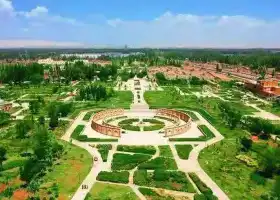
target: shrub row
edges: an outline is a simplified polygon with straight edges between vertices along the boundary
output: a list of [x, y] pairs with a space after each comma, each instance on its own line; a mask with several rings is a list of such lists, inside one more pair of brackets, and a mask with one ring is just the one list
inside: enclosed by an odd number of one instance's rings
[[154, 155], [156, 152], [156, 150], [154, 146], [134, 146], [122, 145], [118, 145], [117, 150], [118, 151], [129, 152], [138, 153], [145, 154]]
[[74, 130], [71, 135], [71, 139], [72, 138], [76, 140], [79, 140], [80, 135], [83, 130], [84, 130], [85, 126], [86, 125], [78, 125]]
[[119, 125], [122, 125], [131, 124], [135, 122], [139, 122], [139, 119], [133, 118], [131, 119], [126, 119], [119, 122]]
[[140, 164], [144, 162], [145, 162], [151, 158], [151, 156], [150, 155], [140, 154], [133, 154], [135, 155], [117, 153], [113, 155], [113, 160], [111, 166], [112, 170], [130, 170], [136, 167]]
[[143, 122], [148, 122], [152, 124], [163, 124], [164, 126], [165, 123], [156, 119], [143, 119]]
[[198, 121], [199, 119], [196, 115], [196, 114], [191, 111], [187, 111], [183, 110], [183, 112], [187, 113], [192, 119], [194, 121]]
[[196, 185], [198, 189], [199, 189], [201, 193], [206, 194], [211, 194], [213, 193], [211, 189], [207, 187], [207, 186], [204, 182], [203, 183], [200, 179], [195, 173], [189, 173], [190, 178], [191, 178]]
[[116, 120], [122, 119], [126, 119], [128, 117], [126, 116], [117, 116], [119, 117], [114, 117], [109, 119], [104, 122], [109, 123]]
[[140, 131], [140, 127], [139, 126], [135, 126], [128, 124], [118, 124], [121, 128], [125, 130], [136, 131]]
[[192, 145], [175, 145], [175, 147], [177, 151], [178, 156], [182, 159], [187, 160], [189, 157], [189, 155], [192, 149], [193, 149]]
[[178, 142], [193, 141], [206, 141], [207, 140], [205, 136], [202, 136], [198, 138], [169, 138], [169, 141], [174, 142]]
[[110, 144], [98, 144], [96, 147], [101, 155], [103, 162], [107, 162], [107, 159], [109, 151], [110, 150], [112, 149], [112, 145]]
[[162, 157], [158, 157], [156, 158], [151, 160], [147, 162], [140, 164], [138, 168], [140, 169], [155, 170], [177, 170], [177, 165], [174, 159], [172, 158]]
[[[139, 170], [134, 173], [134, 183], [141, 186], [146, 186], [150, 187], [161, 188], [178, 191], [191, 192], [195, 192], [194, 188], [188, 180], [185, 173], [180, 171], [170, 171], [156, 170], [153, 172], [148, 172], [145, 170]], [[150, 193], [146, 193], [147, 196]], [[149, 191], [145, 191], [143, 192], [147, 192]]]
[[207, 140], [211, 139], [215, 137], [214, 133], [205, 125], [199, 125], [198, 127], [202, 132], [206, 138]]
[[97, 179], [97, 180], [102, 181], [112, 182], [117, 183], [128, 183], [129, 181], [129, 172], [127, 171], [115, 171], [109, 172], [105, 171], [102, 171], [98, 174]]
[[119, 139], [110, 138], [106, 139], [102, 138], [88, 138], [87, 135], [80, 135], [84, 129], [86, 127], [83, 125], [78, 125], [74, 130], [71, 135], [71, 139], [72, 138], [79, 141], [84, 142], [117, 142], [118, 140]]
[[152, 131], [159, 130], [163, 128], [164, 128], [165, 125], [163, 124], [157, 124], [149, 126], [144, 126], [144, 131]]
[[88, 112], [87, 112], [83, 119], [84, 121], [88, 121], [94, 113], [94, 111], [90, 111]]
[[155, 118], [161, 119], [172, 122], [172, 123], [176, 123], [176, 121], [170, 118], [161, 116], [155, 116]]

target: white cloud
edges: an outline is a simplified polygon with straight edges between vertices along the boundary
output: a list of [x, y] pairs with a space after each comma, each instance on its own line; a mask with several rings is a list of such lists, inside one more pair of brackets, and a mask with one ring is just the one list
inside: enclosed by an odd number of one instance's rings
[[0, 0], [0, 11], [13, 11], [14, 7], [13, 9], [12, 2], [9, 0]]
[[[136, 47], [220, 47], [229, 48], [227, 47], [237, 48], [262, 47], [280, 47], [280, 20], [267, 20], [240, 15], [232, 16], [202, 16], [185, 13], [177, 14], [167, 12], [151, 20], [127, 20], [118, 18], [105, 20], [101, 23], [88, 23], [71, 18], [51, 13], [45, 6], [39, 6], [29, 11], [15, 11], [10, 1], [4, 0], [0, 0], [0, 8], [4, 8], [16, 14], [14, 18], [9, 22], [9, 26], [4, 30], [0, 32], [0, 39], [8, 39], [12, 38], [38, 41], [72, 41], [84, 44], [109, 45], [124, 46], [125, 44]], [[0, 10], [0, 16], [4, 12]], [[5, 25], [7, 21], [1, 22]]]
[[24, 13], [25, 16], [28, 17], [35, 17], [46, 16], [48, 13], [48, 9], [46, 7], [42, 6], [37, 6], [37, 7], [33, 9], [29, 12]]

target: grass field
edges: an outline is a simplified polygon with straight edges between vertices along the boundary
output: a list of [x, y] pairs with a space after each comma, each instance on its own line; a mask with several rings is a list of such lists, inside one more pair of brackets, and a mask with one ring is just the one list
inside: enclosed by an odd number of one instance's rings
[[[86, 176], [89, 172], [92, 166], [92, 156], [85, 150], [75, 146], [65, 143], [67, 147], [67, 154], [62, 157], [59, 161], [57, 165], [54, 166], [51, 172], [47, 173], [43, 179], [44, 184], [40, 187], [42, 188], [45, 186], [47, 187], [54, 183], [57, 183], [59, 187], [59, 195], [61, 199], [70, 199], [76, 191]], [[41, 188], [40, 192], [42, 199], [47, 191]]]
[[129, 186], [124, 186], [112, 184], [100, 183], [95, 183], [88, 195], [87, 194], [86, 200], [139, 200], [139, 199]]

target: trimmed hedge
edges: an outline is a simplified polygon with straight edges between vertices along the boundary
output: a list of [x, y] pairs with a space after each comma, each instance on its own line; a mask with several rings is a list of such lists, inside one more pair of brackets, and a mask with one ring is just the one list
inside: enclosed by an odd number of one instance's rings
[[125, 184], [129, 182], [129, 172], [127, 171], [114, 171], [110, 172], [104, 171], [102, 171], [98, 174], [97, 179], [97, 180], [102, 181], [104, 181], [116, 183], [125, 183]]
[[206, 195], [204, 194], [195, 194], [194, 196], [194, 200], [218, 200], [218, 199], [215, 195], [211, 194]]
[[111, 166], [112, 170], [130, 170], [136, 167], [140, 164], [147, 161], [147, 160], [151, 159], [151, 157], [150, 155], [140, 154], [133, 154], [135, 155], [117, 153], [113, 155], [113, 160]]
[[193, 149], [192, 145], [175, 145], [176, 150], [178, 155], [181, 159], [187, 160], [189, 157], [189, 155], [192, 149]]
[[94, 111], [90, 111], [88, 112], [87, 112], [83, 119], [84, 121], [88, 121], [94, 113]]
[[112, 145], [110, 144], [98, 144], [96, 147], [101, 155], [103, 162], [107, 162], [107, 159], [109, 151], [110, 150], [112, 149]]
[[173, 142], [177, 141], [175, 142], [191, 141], [206, 141], [211, 139], [215, 137], [214, 133], [205, 125], [199, 125], [198, 127], [199, 129], [204, 135], [197, 138], [169, 138], [169, 141]]
[[129, 152], [138, 153], [145, 154], [154, 155], [156, 152], [156, 150], [154, 146], [134, 146], [122, 145], [118, 145], [117, 147], [117, 151]]
[[178, 170], [177, 165], [174, 159], [172, 158], [162, 157], [158, 157], [156, 158], [151, 160], [147, 162], [140, 164], [138, 168], [140, 169], [155, 170]]
[[214, 133], [205, 125], [200, 125], [198, 126], [199, 130], [201, 130], [204, 135], [205, 136], [207, 140], [211, 139], [215, 137]]
[[169, 141], [172, 142], [178, 142], [193, 141], [206, 141], [207, 139], [205, 138], [207, 137], [201, 136], [197, 138], [169, 138]]
[[125, 130], [136, 131], [140, 131], [140, 127], [139, 126], [135, 126], [128, 124], [118, 124], [121, 128]]
[[118, 139], [110, 138], [106, 139], [102, 138], [88, 138], [87, 135], [80, 135], [84, 129], [85, 127], [85, 125], [78, 125], [74, 130], [71, 135], [71, 139], [72, 138], [79, 141], [84, 142], [118, 142]]
[[186, 113], [190, 116], [193, 121], [198, 121], [199, 119], [196, 115], [196, 114], [191, 111], [181, 110]]
[[133, 119], [126, 119], [119, 122], [119, 125], [131, 124], [135, 122], [139, 122], [139, 119], [135, 118], [131, 118]]
[[74, 130], [71, 135], [71, 139], [72, 138], [76, 140], [79, 140], [80, 135], [84, 129], [85, 127], [85, 125], [78, 125]]
[[190, 178], [191, 178], [196, 185], [198, 189], [199, 189], [201, 193], [206, 194], [213, 194], [212, 190], [203, 182], [200, 179], [195, 173], [189, 173]]
[[176, 121], [170, 118], [165, 117], [161, 116], [155, 116], [154, 118], [162, 119], [173, 123], [176, 123]]
[[[178, 191], [188, 192], [195, 193], [195, 191], [191, 183], [189, 182], [187, 177], [185, 173], [180, 171], [172, 171], [156, 170], [153, 172], [148, 172], [145, 170], [139, 170], [134, 173], [133, 181], [137, 185], [151, 187], [160, 188]], [[150, 193], [146, 193], [147, 196]], [[145, 192], [143, 193], [147, 192], [149, 191], [143, 191]]]
[[158, 147], [160, 151], [160, 156], [163, 157], [169, 157], [173, 158], [173, 155], [169, 145], [162, 145], [158, 146]]
[[154, 131], [159, 130], [165, 127], [165, 124], [154, 124], [156, 125], [144, 126], [144, 131]]
[[163, 124], [164, 126], [165, 123], [156, 119], [144, 119], [141, 121], [145, 122], [148, 122], [152, 124]]

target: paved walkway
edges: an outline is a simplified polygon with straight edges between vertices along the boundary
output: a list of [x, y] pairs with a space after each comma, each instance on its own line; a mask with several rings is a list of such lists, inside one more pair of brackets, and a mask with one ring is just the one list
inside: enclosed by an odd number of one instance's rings
[[215, 138], [212, 139], [205, 142], [201, 142], [195, 147], [193, 149], [190, 153], [189, 158], [188, 160], [184, 160], [180, 159], [173, 144], [170, 144], [171, 149], [175, 160], [178, 166], [179, 170], [183, 171], [187, 173], [191, 172], [195, 172], [201, 180], [202, 181], [209, 187], [218, 198], [218, 199], [225, 200], [229, 200], [228, 196], [224, 193], [220, 187], [207, 175], [201, 167], [198, 161], [198, 157], [201, 150], [224, 139], [224, 137], [206, 120], [197, 112], [193, 111], [197, 116], [202, 124], [204, 124], [214, 133], [215, 137]]

